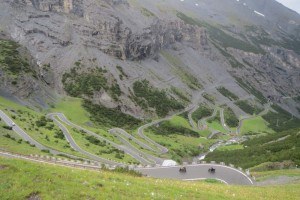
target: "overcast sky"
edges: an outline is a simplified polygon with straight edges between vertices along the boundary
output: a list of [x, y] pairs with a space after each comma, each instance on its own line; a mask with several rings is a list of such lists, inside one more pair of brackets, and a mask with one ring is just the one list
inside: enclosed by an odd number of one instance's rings
[[281, 3], [287, 7], [296, 11], [300, 14], [300, 0], [276, 0]]

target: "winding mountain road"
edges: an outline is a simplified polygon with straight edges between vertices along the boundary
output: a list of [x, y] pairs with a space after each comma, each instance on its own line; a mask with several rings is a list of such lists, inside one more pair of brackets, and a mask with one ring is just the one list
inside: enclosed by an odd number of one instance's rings
[[220, 115], [221, 123], [224, 129], [230, 133], [233, 131], [226, 125], [224, 115], [224, 110], [222, 107], [220, 110]]
[[[217, 164], [198, 164], [192, 165], [185, 166], [187, 171], [186, 173], [179, 173], [180, 166], [165, 167], [147, 168], [141, 168], [135, 169], [145, 175], [156, 178], [176, 179], [185, 180], [192, 180], [215, 179], [220, 180], [226, 184], [241, 185], [252, 185], [253, 181], [243, 172], [231, 167]], [[209, 173], [208, 170], [211, 166], [217, 171], [214, 173]]]
[[[62, 125], [60, 126], [59, 126], [64, 133], [65, 134], [69, 136], [67, 137], [71, 137], [71, 136], [67, 129], [63, 126], [61, 122], [62, 122], [70, 126], [78, 129], [83, 131], [87, 134], [103, 141], [105, 141], [112, 146], [117, 149], [123, 151], [137, 160], [143, 164], [149, 165], [150, 164], [155, 164], [155, 162], [153, 160], [152, 162], [145, 158], [139, 153], [137, 151], [133, 150], [127, 146], [123, 145], [119, 145], [116, 143], [111, 141], [106, 138], [95, 133], [82, 127], [75, 124], [71, 122], [66, 118], [64, 114], [60, 113], [51, 113], [47, 115], [47, 117], [55, 121], [56, 123]], [[71, 146], [74, 145], [75, 141], [69, 141], [71, 142]], [[58, 121], [56, 118], [56, 117], [59, 119]], [[164, 162], [162, 161], [160, 160], [160, 162]], [[117, 162], [114, 163], [117, 164]]]
[[62, 131], [66, 139], [70, 145], [75, 151], [79, 152], [84, 155], [88, 156], [90, 159], [103, 163], [111, 165], [120, 165], [120, 163], [99, 157], [89, 152], [82, 149], [76, 142], [71, 135], [68, 130], [60, 121], [56, 119], [55, 115], [50, 115], [52, 114], [48, 115], [50, 119], [52, 119]]
[[46, 146], [40, 143], [35, 140], [18, 126], [19, 125], [15, 124], [11, 118], [1, 110], [0, 111], [0, 118], [8, 125], [6, 126], [11, 126], [13, 131], [19, 135], [23, 140], [28, 142], [32, 145], [41, 150], [48, 150], [49, 152], [50, 153], [54, 155], [65, 155], [69, 157], [74, 159], [78, 159], [78, 157], [73, 155], [62, 152], [56, 150]]
[[177, 115], [179, 115], [187, 111], [191, 110], [194, 106], [194, 105], [191, 106], [185, 109], [184, 110], [174, 114], [165, 118], [154, 121], [150, 123], [144, 125], [138, 128], [138, 135], [148, 142], [154, 145], [159, 149], [161, 154], [164, 154], [168, 152], [168, 149], [165, 147], [159, 144], [148, 137], [143, 133], [144, 129], [145, 129], [154, 125], [161, 123], [161, 122], [169, 120], [173, 117]]
[[[187, 173], [179, 173], [179, 166], [169, 167], [138, 168], [135, 168], [135, 170], [139, 171], [146, 175], [153, 177], [160, 178], [168, 178], [186, 180], [216, 179], [228, 184], [235, 184], [248, 185], [253, 184], [252, 180], [246, 175], [242, 172], [236, 169], [231, 167], [213, 164], [200, 164], [196, 165], [186, 165]], [[93, 160], [98, 161], [102, 163], [116, 166], [117, 165], [122, 165], [122, 164], [106, 159], [99, 157], [84, 150], [79, 147], [76, 143], [67, 129], [62, 122], [72, 127], [74, 127], [98, 138], [106, 141], [115, 146], [116, 148], [125, 149], [126, 153], [131, 155], [138, 160], [140, 160], [144, 163], [153, 164], [148, 160], [144, 158], [144, 156], [149, 158], [149, 155], [140, 155], [136, 148], [131, 149], [127, 146], [122, 146], [108, 140], [91, 131], [85, 129], [67, 120], [67, 118], [61, 113], [52, 113], [47, 115], [47, 117], [51, 118], [58, 126], [63, 132], [68, 142], [69, 142], [73, 149], [87, 156]], [[15, 124], [5, 113], [0, 110], [0, 116], [3, 121], [9, 126], [13, 126], [13, 131], [20, 135], [24, 140], [28, 141], [33, 144], [38, 148], [42, 150], [44, 149], [48, 149], [50, 153], [56, 154], [64, 154], [61, 152], [54, 150], [43, 145], [33, 139], [27, 134], [17, 125], [12, 125]], [[152, 122], [143, 126], [139, 130], [140, 134], [143, 135], [143, 129], [169, 119], [173, 116]], [[125, 131], [121, 129], [113, 129], [110, 131], [116, 131], [123, 132], [118, 136], [123, 137], [132, 137], [133, 140], [136, 140]], [[212, 174], [207, 172], [209, 167], [213, 167], [216, 169], [216, 173]], [[140, 145], [152, 149], [149, 145], [139, 142]], [[159, 148], [163, 152], [167, 152], [167, 148]], [[72, 163], [73, 166], [82, 167], [80, 164]], [[66, 154], [74, 159], [78, 157]], [[181, 113], [190, 110], [190, 108], [180, 112]], [[147, 139], [152, 140], [145, 136], [144, 138], [148, 141]], [[22, 156], [17, 156], [18, 158], [23, 159]], [[152, 157], [154, 161], [156, 157]], [[51, 160], [46, 162], [51, 163]], [[160, 162], [163, 160], [157, 161], [155, 162]], [[0, 156], [4, 156], [1, 153]], [[154, 142], [156, 146], [157, 144]]]

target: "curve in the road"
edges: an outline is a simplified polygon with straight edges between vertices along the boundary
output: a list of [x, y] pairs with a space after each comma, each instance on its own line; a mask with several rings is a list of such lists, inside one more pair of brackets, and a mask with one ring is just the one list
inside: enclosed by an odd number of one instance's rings
[[194, 121], [192, 117], [192, 115], [199, 107], [200, 106], [195, 106], [193, 109], [188, 112], [188, 119], [190, 124], [193, 129], [197, 129], [197, 128]]
[[[222, 165], [214, 164], [199, 164], [195, 165], [186, 165], [187, 173], [179, 173], [179, 166], [169, 167], [142, 168], [134, 168], [135, 170], [140, 172], [145, 175], [152, 177], [157, 178], [177, 179], [185, 181], [192, 181], [208, 179], [215, 179], [220, 181], [226, 184], [239, 185], [253, 185], [254, 181], [248, 176], [243, 172], [239, 170], [232, 167]], [[14, 154], [6, 152], [0, 152], [0, 156], [11, 158], [15, 158], [29, 161], [62, 166], [81, 168], [86, 169], [97, 170], [101, 169], [101, 166], [97, 165], [84, 164], [68, 161], [51, 160], [39, 159], [31, 157]], [[216, 169], [216, 171], [214, 174], [208, 173], [208, 168], [212, 167]]]
[[[202, 164], [198, 165], [190, 165], [186, 166], [188, 171], [186, 174], [179, 173], [179, 166], [170, 167], [142, 168], [135, 169], [145, 174], [153, 177], [162, 178], [173, 178], [185, 180], [191, 180], [207, 178], [211, 179], [212, 178], [219, 179], [230, 184], [251, 184], [253, 183], [249, 177], [242, 172], [236, 169], [225, 166], [220, 165], [206, 164]], [[99, 135], [74, 124], [66, 119], [66, 117], [61, 113], [53, 113], [48, 115], [62, 130], [70, 144], [74, 149], [89, 157], [93, 160], [112, 165], [119, 165], [119, 163], [96, 156], [92, 154], [81, 149], [76, 143], [72, 137], [69, 133], [67, 129], [60, 121], [84, 131], [98, 137]], [[42, 149], [49, 149], [50, 152], [54, 154], [64, 154], [64, 153], [51, 149], [39, 143], [33, 139], [27, 134], [18, 126], [14, 124], [13, 130], [21, 136], [24, 140], [28, 141], [32, 144], [36, 145], [37, 148]], [[3, 112], [0, 109], [0, 116], [7, 125], [12, 125], [13, 121]], [[153, 122], [141, 127], [145, 128], [169, 119], [173, 116], [166, 118]], [[213, 166], [218, 171], [214, 174], [210, 174], [206, 171], [208, 166]], [[126, 153], [139, 154], [133, 150]], [[108, 140], [107, 142], [115, 144], [118, 147], [123, 147], [112, 142]], [[142, 156], [138, 155], [138, 158], [143, 158]], [[180, 113], [190, 110], [187, 109]], [[141, 129], [138, 131], [143, 134]], [[127, 135], [129, 133], [125, 133], [122, 135]], [[70, 156], [76, 159], [76, 156]], [[105, 140], [107, 138], [101, 138]], [[125, 149], [128, 150], [128, 147]], [[65, 154], [69, 156], [71, 155]]]
[[96, 137], [96, 138], [106, 142], [119, 150], [123, 151], [143, 164], [149, 165], [151, 164], [155, 164], [155, 162], [151, 161], [144, 157], [139, 153], [137, 151], [133, 150], [127, 146], [119, 145], [114, 142], [111, 141], [106, 138], [99, 135], [91, 131], [77, 125], [71, 122], [66, 118], [64, 114], [60, 113], [51, 113], [46, 116], [57, 121], [60, 123], [55, 117], [56, 117], [62, 122], [70, 126], [78, 129], [83, 131], [87, 134]]
[[[69, 154], [53, 149], [44, 145], [40, 143], [35, 140], [24, 131], [7, 115], [1, 110], [0, 111], [0, 117], [8, 126], [12, 126], [12, 130], [20, 136], [23, 140], [28, 142], [32, 145], [41, 150], [48, 150], [49, 152], [50, 153], [54, 155], [64, 155], [74, 159], [78, 159], [79, 157]], [[13, 126], [11, 125], [14, 124]], [[81, 157], [80, 159], [82, 159]]]
[[[158, 164], [162, 164], [164, 160], [162, 158], [156, 157], [150, 154], [144, 152], [137, 148], [124, 138], [129, 138], [136, 141], [136, 143], [140, 145], [142, 147], [147, 146], [145, 147], [149, 146], [145, 144], [129, 134], [125, 131], [122, 129], [117, 128], [109, 130], [110, 133], [114, 135], [125, 145], [129, 148], [139, 153], [139, 155], [147, 159], [148, 160], [153, 161], [152, 165], [154, 163]], [[152, 149], [154, 148], [148, 147]], [[154, 152], [156, 152], [155, 150]]]
[[58, 126], [62, 131], [66, 139], [70, 145], [75, 151], [79, 152], [84, 155], [88, 156], [90, 159], [103, 163], [111, 165], [119, 165], [120, 163], [110, 160], [97, 156], [89, 152], [82, 149], [76, 142], [71, 135], [68, 130], [60, 121], [56, 119], [54, 115], [49, 115], [49, 118], [53, 120]]
[[150, 123], [144, 125], [138, 128], [138, 135], [148, 142], [154, 145], [159, 149], [161, 154], [164, 154], [168, 152], [168, 149], [165, 147], [159, 144], [145, 135], [143, 131], [147, 128], [160, 123], [164, 121], [170, 120], [173, 117], [177, 115], [179, 115], [187, 111], [191, 110], [194, 106], [193, 105], [185, 109], [184, 110], [174, 114], [165, 118], [154, 121]]
[[[253, 181], [243, 172], [237, 169], [228, 166], [216, 164], [199, 164], [195, 165], [189, 165], [185, 166], [188, 172], [184, 173], [179, 173], [180, 166], [167, 167], [145, 168], [138, 168], [137, 170], [143, 174], [152, 177], [157, 178], [176, 179], [185, 180], [214, 179], [218, 179], [223, 181], [229, 184], [244, 185], [252, 185]], [[209, 173], [208, 170], [211, 166], [216, 169], [216, 173]]]
[[221, 123], [223, 128], [230, 133], [231, 133], [231, 129], [227, 126], [229, 125], [226, 125], [224, 115], [224, 110], [222, 107], [220, 110], [220, 115]]

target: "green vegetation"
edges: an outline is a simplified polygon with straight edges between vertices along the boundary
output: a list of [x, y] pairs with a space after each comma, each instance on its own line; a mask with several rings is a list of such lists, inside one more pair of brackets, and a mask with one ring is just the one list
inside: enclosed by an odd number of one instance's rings
[[[62, 139], [62, 135], [60, 130], [52, 121], [45, 118], [45, 116], [40, 113], [20, 105], [14, 103], [3, 98], [1, 98], [0, 109], [2, 110], [9, 116], [27, 133], [34, 139], [45, 146], [53, 149], [80, 157], [85, 157], [73, 150], [65, 139]], [[23, 151], [19, 153], [24, 153]]]
[[85, 95], [91, 96], [93, 95], [95, 91], [99, 91], [102, 89], [108, 89], [107, 83], [107, 79], [104, 76], [102, 69], [94, 69], [90, 72], [86, 73], [80, 73], [79, 75], [78, 68], [72, 68], [70, 72], [71, 73], [65, 73], [63, 76], [62, 83], [64, 84], [64, 88], [68, 94], [74, 97], [82, 97], [80, 96]]
[[21, 56], [18, 50], [19, 46], [16, 42], [9, 40], [1, 40], [0, 38], [0, 67], [6, 71], [9, 72], [10, 75], [17, 76], [22, 72], [29, 73], [33, 73], [31, 74], [36, 75], [36, 72], [30, 68], [30, 66], [27, 60]]
[[54, 112], [61, 112], [71, 121], [77, 124], [78, 124], [82, 125], [87, 123], [90, 122], [90, 114], [83, 108], [82, 103], [83, 105], [83, 100], [80, 98], [66, 97], [62, 99], [50, 110], [46, 112], [49, 112], [47, 113]]
[[[287, 169], [291, 169], [296, 167], [295, 163], [289, 160], [285, 161], [279, 162], [266, 162], [251, 168], [250, 170], [252, 171], [259, 172], [273, 171], [274, 172], [273, 170], [280, 170]], [[298, 174], [299, 175], [300, 177], [300, 174]]]
[[186, 67], [184, 66], [186, 66], [179, 58], [175, 57], [169, 53], [165, 51], [162, 51], [161, 53], [164, 58], [173, 66], [174, 70], [174, 71], [181, 79], [183, 83], [184, 83], [190, 88], [194, 90], [197, 90], [202, 88], [203, 87], [195, 76], [185, 69]]
[[239, 120], [236, 116], [232, 109], [231, 108], [226, 106], [224, 109], [224, 115], [225, 123], [230, 127], [237, 127], [239, 124]]
[[[0, 158], [0, 174], [1, 178], [0, 187], [0, 198], [4, 200], [9, 199], [27, 199], [31, 198], [50, 199], [121, 199], [125, 197], [128, 199], [175, 199], [179, 197], [182, 199], [206, 199], [225, 200], [238, 199], [248, 200], [257, 199], [280, 199], [291, 200], [300, 195], [299, 184], [261, 187], [247, 186], [225, 186], [221, 184], [202, 182], [185, 182], [173, 180], [159, 180], [150, 178], [138, 177], [117, 172], [113, 172], [102, 170], [98, 172], [50, 165], [17, 160], [12, 159]], [[81, 190], [73, 190], [80, 186]]]
[[194, 121], [197, 121], [205, 117], [211, 116], [213, 113], [213, 109], [210, 108], [205, 106], [206, 105], [200, 105], [198, 109], [194, 112], [192, 113], [192, 117]]
[[215, 97], [207, 93], [203, 93], [202, 96], [207, 100], [213, 104], [214, 104], [216, 99], [215, 98]]
[[156, 110], [157, 115], [161, 117], [167, 115], [170, 111], [175, 110], [183, 109], [184, 108], [182, 104], [176, 101], [175, 99], [168, 97], [165, 91], [161, 91], [149, 85], [149, 82], [146, 80], [141, 80], [143, 81], [138, 81], [134, 82], [133, 87], [135, 97], [134, 98], [137, 103], [144, 109], [148, 109], [148, 107], [155, 108]]
[[91, 114], [90, 118], [93, 122], [99, 126], [106, 127], [118, 127], [132, 130], [132, 129], [136, 128], [140, 125], [141, 121], [137, 119], [130, 115], [125, 114], [120, 110], [116, 108], [116, 109], [107, 108], [101, 105], [94, 104], [90, 101], [89, 100], [85, 100], [82, 106]]
[[114, 82], [110, 84], [112, 86], [109, 86], [107, 78], [105, 76], [106, 70], [104, 70], [100, 68], [93, 69], [89, 69], [88, 72], [81, 72], [79, 71], [79, 67], [73, 67], [70, 72], [63, 75], [62, 82], [64, 86], [65, 91], [71, 96], [74, 97], [82, 97], [86, 96], [91, 97], [93, 96], [95, 92], [101, 92], [99, 91], [104, 90], [106, 91], [110, 94], [113, 99], [117, 101], [120, 95], [121, 95], [121, 91], [118, 84], [117, 84], [115, 80], [114, 81]]
[[217, 149], [217, 151], [226, 151], [237, 150], [244, 149], [243, 145], [237, 144], [233, 144], [235, 145], [230, 145], [222, 146]]
[[[95, 123], [91, 122], [92, 118], [91, 115], [83, 106], [84, 99], [69, 97], [65, 97], [65, 98], [58, 102], [52, 109], [46, 112], [61, 112], [72, 122], [82, 127], [94, 132], [111, 140], [117, 143], [121, 143], [117, 139], [107, 132], [107, 128], [111, 128], [112, 125], [107, 124]], [[105, 116], [111, 118], [115, 115], [110, 115], [112, 116]]]
[[172, 92], [181, 99], [186, 102], [190, 102], [190, 100], [186, 93], [185, 93], [179, 89], [173, 86], [172, 85], [171, 90]]
[[208, 119], [207, 122], [210, 123], [214, 121], [220, 123], [221, 123], [220, 112], [220, 110], [219, 110], [215, 113], [217, 114], [213, 117]]
[[166, 157], [170, 157], [180, 163], [184, 159], [190, 159], [194, 156], [198, 155], [204, 150], [198, 146], [203, 146], [203, 148], [208, 148], [211, 142], [199, 136], [207, 136], [209, 133], [209, 131], [195, 131], [190, 125], [187, 119], [181, 116], [174, 116], [170, 120], [162, 122], [158, 125], [155, 125], [146, 129], [145, 132], [146, 135], [158, 143], [168, 148], [169, 151]]
[[117, 65], [116, 67], [120, 73], [119, 77], [121, 81], [122, 80], [124, 79], [125, 78], [123, 77], [128, 78], [128, 75], [126, 74], [121, 66]]
[[294, 129], [292, 130], [284, 131], [279, 133], [275, 133], [253, 138], [243, 143], [244, 149], [240, 150], [225, 151], [216, 151], [209, 154], [206, 158], [207, 162], [213, 160], [213, 161], [230, 163], [244, 168], [248, 168], [256, 166], [262, 163], [269, 162], [280, 162], [284, 161], [289, 160], [300, 166], [300, 138], [299, 129]]
[[244, 83], [243, 79], [235, 76], [233, 76], [236, 80], [240, 87], [241, 87], [247, 91], [251, 94], [253, 94], [262, 104], [263, 102], [263, 104], [268, 102], [267, 100], [261, 92], [257, 90], [252, 86], [251, 85], [250, 83], [246, 81]]
[[4, 124], [0, 119], [0, 149], [15, 153], [22, 153], [23, 155], [38, 154], [45, 154], [38, 149], [33, 146], [32, 146], [26, 142], [18, 135], [13, 131], [12, 130], [8, 130], [3, 128]]
[[259, 47], [254, 46], [249, 42], [245, 42], [242, 40], [236, 38], [225, 32], [219, 28], [203, 21], [200, 21], [197, 19], [192, 18], [188, 16], [181, 12], [177, 12], [177, 17], [184, 21], [187, 24], [194, 25], [207, 28], [210, 38], [225, 48], [231, 47], [237, 49], [242, 50], [248, 52], [252, 52], [257, 54], [260, 53], [264, 53], [262, 49]]
[[171, 122], [167, 121], [160, 123], [159, 126], [155, 126], [151, 127], [152, 132], [156, 133], [154, 134], [165, 135], [170, 135], [174, 134], [183, 135], [189, 137], [199, 137], [199, 135], [197, 132], [187, 128], [185, 128], [179, 125], [175, 126], [172, 125]]
[[221, 124], [220, 122], [216, 121], [209, 121], [207, 124], [208, 126], [214, 130], [217, 130], [223, 133], [226, 133], [227, 132]]
[[[178, 132], [166, 132], [168, 131], [181, 131], [180, 129], [175, 127], [171, 126], [171, 128], [167, 127], [168, 128], [162, 127], [165, 129], [163, 130], [159, 127], [154, 128], [152, 127], [145, 130], [145, 134], [153, 140], [162, 145], [168, 148], [169, 150], [168, 154], [163, 156], [171, 159], [176, 161], [179, 163], [181, 163], [183, 159], [186, 160], [192, 160], [192, 158], [200, 154], [203, 150], [199, 148], [199, 144], [204, 143], [208, 141], [204, 139], [199, 137], [192, 137], [184, 135], [182, 132], [176, 133]], [[188, 133], [190, 130], [183, 129]], [[161, 131], [165, 131], [165, 132], [159, 132]]]
[[237, 96], [233, 93], [224, 87], [220, 87], [216, 89], [224, 96], [233, 101], [235, 101], [239, 99], [238, 96]]
[[277, 105], [272, 105], [272, 107], [277, 113], [271, 111], [267, 113], [268, 114], [262, 116], [264, 120], [265, 120], [269, 123], [269, 127], [276, 131], [281, 131], [296, 128], [300, 127], [300, 119], [297, 118], [293, 116], [288, 112], [283, 109]]
[[[292, 177], [296, 177], [300, 178], [300, 170], [298, 169], [288, 169], [272, 170], [271, 168], [271, 171], [256, 171], [256, 169], [255, 168], [251, 168], [251, 174], [252, 174], [256, 177], [256, 181], [262, 181], [271, 178], [275, 178], [281, 176]], [[272, 163], [269, 163], [266, 165], [270, 164]], [[267, 170], [266, 168], [265, 170]], [[298, 182], [299, 184], [299, 181]]]
[[256, 107], [249, 104], [248, 101], [244, 100], [241, 100], [234, 103], [245, 112], [252, 115], [257, 114], [258, 114], [262, 111], [264, 110], [262, 109], [260, 109]]
[[268, 127], [268, 123], [260, 116], [257, 117], [249, 119], [243, 121], [243, 124], [241, 128], [241, 133], [247, 135], [254, 135], [262, 133], [273, 133], [274, 131]]
[[149, 17], [155, 17], [155, 14], [150, 11], [147, 9], [143, 7], [142, 9], [141, 7], [141, 12], [144, 16]]
[[73, 128], [67, 125], [62, 122], [74, 139], [79, 147], [86, 151], [104, 158], [114, 160], [118, 162], [123, 162], [131, 164], [140, 164], [137, 161], [123, 151], [121, 151], [112, 146], [108, 143], [103, 140], [104, 141], [102, 141], [98, 139], [93, 136], [91, 136], [84, 132], [84, 131]]

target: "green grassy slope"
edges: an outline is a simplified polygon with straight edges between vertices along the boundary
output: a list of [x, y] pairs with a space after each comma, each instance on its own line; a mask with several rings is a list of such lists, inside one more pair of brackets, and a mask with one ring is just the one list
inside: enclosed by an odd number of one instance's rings
[[186, 182], [171, 180], [159, 180], [150, 178], [136, 177], [114, 172], [100, 171], [89, 171], [64, 167], [60, 167], [44, 164], [31, 163], [26, 161], [12, 160], [0, 157], [0, 199], [27, 199], [34, 197], [38, 197], [45, 200], [52, 199], [153, 199], [178, 199], [229, 200], [233, 199], [244, 200], [260, 199], [273, 200], [282, 199], [289, 200], [293, 200], [300, 195], [300, 184], [278, 186], [257, 187], [253, 186], [226, 186], [221, 184], [217, 184], [202, 182]]
[[15, 133], [14, 131], [3, 128], [4, 124], [5, 126], [4, 122], [0, 121], [0, 149], [8, 151], [15, 153], [21, 153], [25, 155], [34, 154], [47, 154], [45, 153], [34, 147], [22, 140], [20, 136]]
[[250, 168], [265, 162], [280, 162], [289, 160], [295, 163], [296, 165], [300, 165], [300, 133], [298, 128], [293, 130], [283, 131], [284, 132], [269, 134], [264, 136], [256, 137], [244, 142], [243, 144], [246, 148], [241, 150], [223, 151], [218, 151], [213, 152], [206, 157], [207, 162], [212, 160], [220, 162], [223, 161], [227, 163], [231, 163], [244, 168]]
[[261, 117], [259, 116], [257, 117], [245, 120], [244, 121], [241, 129], [241, 133], [244, 134], [252, 135], [262, 133], [273, 133], [274, 131], [268, 127], [268, 123]]

